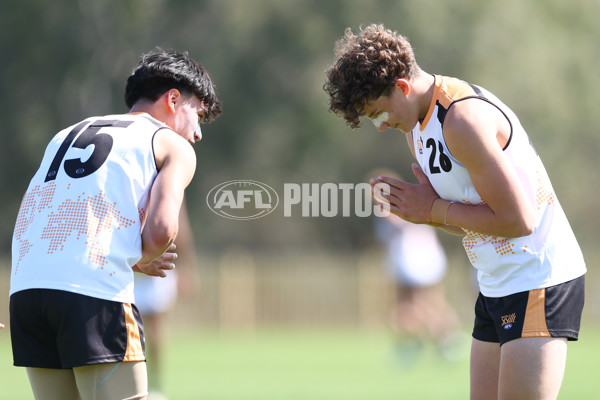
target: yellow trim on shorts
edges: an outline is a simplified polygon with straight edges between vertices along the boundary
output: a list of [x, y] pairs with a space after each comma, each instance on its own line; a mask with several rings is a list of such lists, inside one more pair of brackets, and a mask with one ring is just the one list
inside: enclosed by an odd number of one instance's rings
[[545, 305], [545, 289], [529, 290], [529, 295], [521, 337], [551, 337], [546, 324]]
[[144, 361], [145, 359], [140, 336], [138, 325], [134, 316], [131, 304], [123, 303], [127, 335], [127, 349], [123, 360], [124, 362], [135, 361]]

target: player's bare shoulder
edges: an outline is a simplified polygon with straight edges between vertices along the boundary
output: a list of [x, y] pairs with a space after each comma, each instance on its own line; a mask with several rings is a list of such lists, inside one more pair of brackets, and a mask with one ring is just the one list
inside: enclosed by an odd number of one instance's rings
[[465, 157], [470, 158], [477, 154], [481, 154], [486, 149], [496, 148], [501, 149], [510, 135], [510, 125], [500, 110], [486, 101], [478, 98], [472, 98], [454, 103], [449, 109], [445, 119], [443, 131], [445, 141], [450, 151], [459, 161], [463, 162]]
[[196, 162], [196, 155], [190, 143], [189, 143], [182, 137], [170, 129], [164, 128], [155, 133], [153, 144], [156, 162], [158, 170], [162, 168], [164, 164], [173, 161], [180, 164], [185, 168], [189, 168], [193, 171], [195, 170]]

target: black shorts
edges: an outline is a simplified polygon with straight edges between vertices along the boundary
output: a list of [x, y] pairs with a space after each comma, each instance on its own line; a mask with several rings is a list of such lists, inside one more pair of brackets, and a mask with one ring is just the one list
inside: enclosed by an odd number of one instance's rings
[[561, 337], [570, 340], [577, 340], [579, 332], [582, 312], [584, 304], [585, 284], [585, 275], [576, 279], [554, 286], [543, 289], [537, 289], [513, 294], [508, 296], [497, 298], [486, 297], [480, 293], [475, 306], [475, 322], [472, 336], [476, 339], [487, 342], [498, 342], [502, 344], [521, 337]]
[[60, 290], [42, 289], [31, 289], [13, 293], [10, 298], [10, 324], [14, 366], [64, 369], [87, 365], [126, 361], [145, 361], [145, 344], [141, 317], [135, 305], [105, 300]]

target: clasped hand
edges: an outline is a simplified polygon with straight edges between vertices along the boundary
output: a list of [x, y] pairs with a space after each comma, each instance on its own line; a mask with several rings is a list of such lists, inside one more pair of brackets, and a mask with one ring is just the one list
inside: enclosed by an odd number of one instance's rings
[[134, 271], [144, 273], [151, 276], [161, 277], [163, 278], [167, 276], [166, 271], [174, 270], [175, 266], [174, 261], [179, 256], [175, 253], [176, 245], [173, 243], [161, 256], [157, 258], [146, 264], [138, 263], [132, 267]]
[[[427, 224], [431, 223], [431, 211], [434, 200], [439, 197], [428, 178], [419, 166], [415, 163], [412, 163], [412, 170], [419, 183], [413, 184], [389, 177], [385, 176], [369, 179], [371, 184], [375, 200], [384, 207], [389, 207], [390, 212], [407, 221], [418, 224]], [[389, 193], [385, 192], [380, 189], [381, 183], [389, 185]]]

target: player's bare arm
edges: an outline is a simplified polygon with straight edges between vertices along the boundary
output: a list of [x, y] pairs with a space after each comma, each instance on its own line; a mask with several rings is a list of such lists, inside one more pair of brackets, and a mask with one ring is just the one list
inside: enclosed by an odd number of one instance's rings
[[444, 137], [449, 150], [468, 170], [474, 186], [486, 204], [480, 206], [460, 204], [453, 204], [448, 208], [445, 218], [448, 224], [485, 234], [506, 237], [520, 237], [531, 233], [534, 226], [534, 212], [529, 202], [515, 170], [508, 161], [503, 149], [507, 142], [510, 134], [510, 126], [499, 110], [483, 101], [475, 99], [458, 102], [449, 110], [444, 127]]
[[427, 223], [455, 234], [463, 234], [462, 228], [486, 234], [507, 237], [523, 236], [531, 232], [534, 222], [533, 212], [514, 170], [507, 161], [503, 149], [507, 142], [510, 134], [510, 126], [501, 113], [494, 107], [480, 100], [473, 99], [457, 103], [449, 111], [445, 121], [444, 136], [449, 150], [468, 170], [475, 187], [486, 203], [478, 206], [454, 203], [451, 207], [447, 204], [442, 212], [444, 223], [439, 219], [432, 221], [433, 203], [438, 197], [426, 176], [417, 166], [413, 166], [413, 171], [420, 183], [413, 184], [386, 177], [376, 180], [390, 185], [391, 190], [387, 199], [390, 204], [390, 211], [404, 219], [414, 223]]
[[178, 231], [178, 217], [185, 190], [194, 175], [196, 164], [196, 156], [189, 143], [171, 130], [164, 129], [157, 132], [154, 141], [155, 155], [159, 171], [152, 188], [149, 203], [147, 217], [142, 233], [142, 255], [141, 264], [146, 264], [162, 255], [171, 245], [174, 241]]

